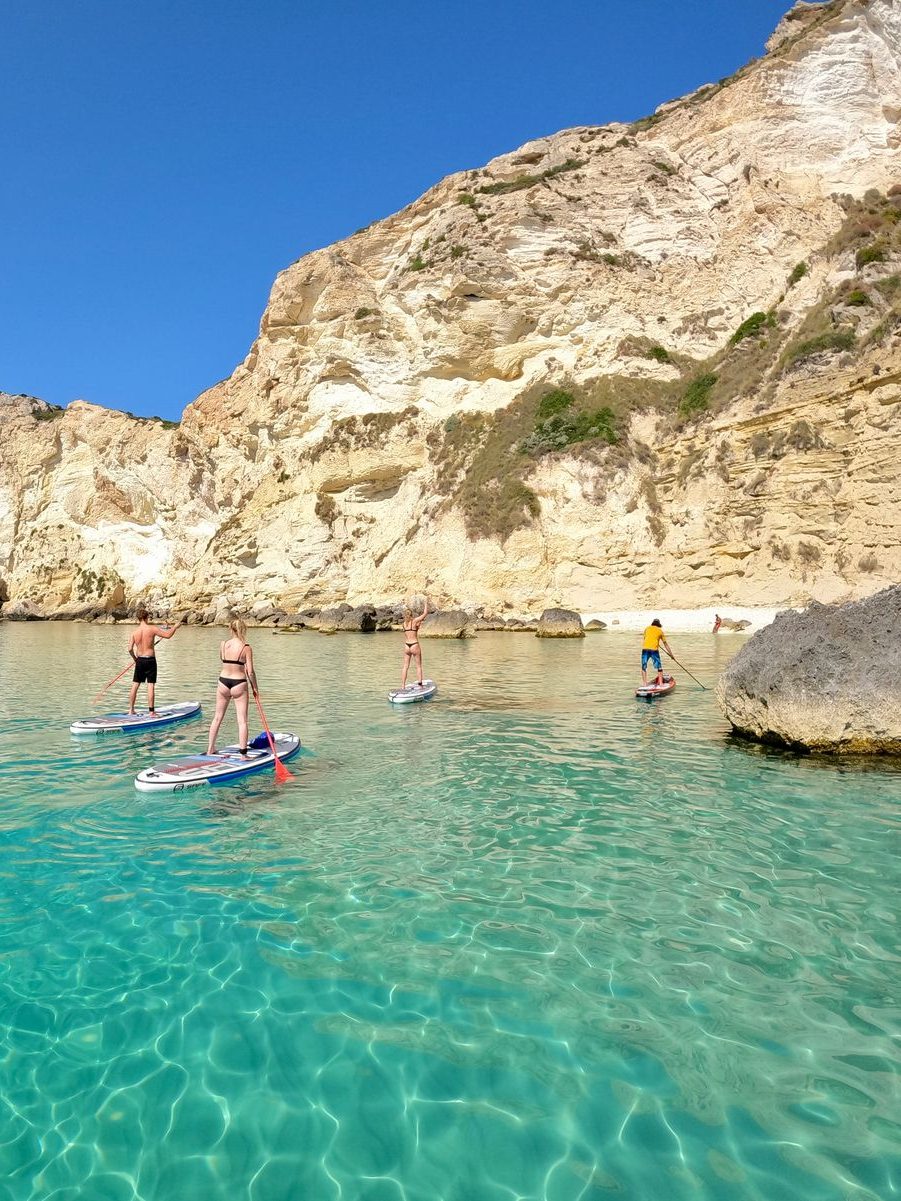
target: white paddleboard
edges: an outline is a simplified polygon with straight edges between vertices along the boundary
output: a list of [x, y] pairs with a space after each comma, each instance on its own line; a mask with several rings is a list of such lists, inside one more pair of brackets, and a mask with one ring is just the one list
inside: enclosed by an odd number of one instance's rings
[[636, 697], [643, 698], [651, 698], [667, 694], [675, 688], [676, 682], [672, 676], [664, 675], [663, 683], [659, 685], [655, 684], [650, 684], [637, 688], [635, 692]]
[[432, 680], [423, 680], [422, 685], [416, 684], [409, 685], [403, 689], [389, 691], [388, 698], [392, 703], [409, 703], [427, 700], [437, 693], [437, 684]]
[[[231, 782], [242, 777], [274, 768], [274, 757], [265, 733], [253, 739], [246, 756], [240, 754], [237, 745], [227, 747], [213, 755], [203, 753], [177, 758], [157, 764], [140, 772], [135, 779], [135, 787], [142, 792], [178, 792]], [[279, 760], [289, 760], [300, 751], [300, 740], [294, 733], [272, 733]]]
[[76, 721], [70, 727], [70, 733], [78, 735], [143, 732], [186, 720], [201, 713], [201, 704], [198, 700], [159, 707], [152, 715], [148, 710], [138, 711], [133, 716], [125, 712], [113, 713]]

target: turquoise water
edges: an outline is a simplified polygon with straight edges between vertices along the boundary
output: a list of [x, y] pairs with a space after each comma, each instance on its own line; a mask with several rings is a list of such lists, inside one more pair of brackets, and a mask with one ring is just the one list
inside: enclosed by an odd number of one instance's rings
[[[0, 1201], [202, 1201], [516, 1201], [520, 1199], [883, 1201], [901, 1191], [901, 941], [898, 878], [900, 771], [803, 760], [731, 743], [711, 698], [682, 677], [674, 695], [648, 703], [633, 700], [638, 641], [628, 634], [597, 634], [579, 643], [543, 643], [527, 635], [483, 635], [470, 643], [426, 644], [426, 667], [441, 689], [432, 703], [393, 709], [384, 698], [399, 673], [399, 636], [253, 635], [265, 704], [274, 727], [298, 731], [310, 751], [290, 765], [296, 782], [278, 789], [267, 776], [226, 788], [151, 798], [133, 791], [132, 776], [153, 760], [202, 745], [204, 721], [140, 736], [73, 740], [67, 726], [125, 661], [123, 628], [56, 625], [0, 625], [0, 827], [3, 839], [0, 933]], [[160, 702], [211, 697], [218, 634], [187, 629], [162, 648]], [[740, 644], [738, 636], [673, 638], [678, 656], [709, 683]]]

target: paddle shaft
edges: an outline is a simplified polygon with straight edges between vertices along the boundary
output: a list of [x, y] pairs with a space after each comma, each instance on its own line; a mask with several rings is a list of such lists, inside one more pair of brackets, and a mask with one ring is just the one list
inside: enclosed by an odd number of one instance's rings
[[669, 652], [670, 656], [677, 665], [685, 671], [698, 685], [703, 691], [708, 689], [686, 668], [681, 663], [671, 652]]
[[103, 687], [99, 693], [93, 699], [93, 703], [98, 703], [109, 689], [114, 684], [134, 666], [133, 660], [128, 665]]
[[[134, 667], [135, 659], [131, 659], [133, 660], [107, 684], [93, 699], [92, 703], [98, 703], [108, 690], [132, 668]], [[159, 642], [159, 638], [155, 638], [153, 644], [154, 648]]]
[[274, 758], [274, 768], [277, 781], [282, 782], [287, 782], [294, 778], [279, 758], [276, 751], [274, 739], [270, 729], [259, 697], [258, 692], [254, 689], [253, 694], [264, 729], [267, 735]]

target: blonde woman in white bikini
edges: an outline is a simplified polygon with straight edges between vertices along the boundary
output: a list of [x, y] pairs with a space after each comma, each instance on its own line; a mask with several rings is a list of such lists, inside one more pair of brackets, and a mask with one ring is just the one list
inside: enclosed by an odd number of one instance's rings
[[246, 756], [248, 748], [248, 712], [250, 689], [256, 694], [258, 687], [253, 665], [253, 650], [245, 640], [246, 624], [242, 619], [234, 619], [230, 624], [231, 637], [220, 643], [220, 657], [222, 672], [218, 678], [216, 701], [216, 711], [209, 732], [207, 754], [216, 754], [215, 745], [218, 733], [227, 711], [229, 702], [234, 700], [238, 727], [238, 741], [240, 753]]

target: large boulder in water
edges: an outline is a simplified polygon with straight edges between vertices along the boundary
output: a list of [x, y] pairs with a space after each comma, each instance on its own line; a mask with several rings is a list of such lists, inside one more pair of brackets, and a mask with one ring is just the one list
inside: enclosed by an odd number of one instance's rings
[[847, 753], [901, 753], [901, 645], [897, 636], [901, 626], [901, 584], [862, 601], [834, 607], [814, 603], [802, 613], [782, 612], [773, 623], [755, 634], [731, 661], [716, 686], [717, 699], [737, 734], [794, 749]]
[[462, 610], [436, 611], [428, 614], [420, 627], [419, 634], [423, 637], [436, 638], [459, 639], [471, 636], [472, 632], [468, 614]]
[[563, 609], [546, 609], [539, 619], [536, 636], [542, 638], [584, 638], [585, 632], [580, 615], [576, 612]]

